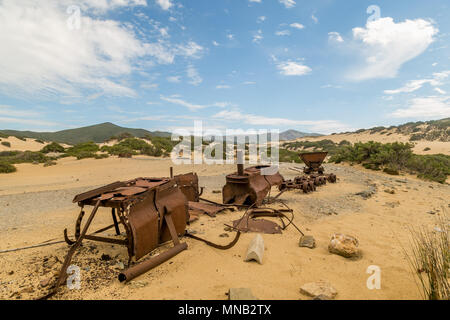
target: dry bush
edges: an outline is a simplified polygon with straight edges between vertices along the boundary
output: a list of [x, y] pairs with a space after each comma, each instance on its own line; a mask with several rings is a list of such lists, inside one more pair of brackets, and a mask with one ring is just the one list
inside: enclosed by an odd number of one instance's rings
[[437, 226], [432, 230], [428, 230], [424, 228], [417, 229], [410, 229], [412, 238], [411, 245], [411, 253], [406, 253], [407, 258], [418, 280], [418, 285], [425, 299], [432, 300], [450, 300], [450, 285], [449, 281], [450, 271], [449, 234], [448, 236], [449, 226], [449, 220], [444, 211], [444, 215], [437, 218]]

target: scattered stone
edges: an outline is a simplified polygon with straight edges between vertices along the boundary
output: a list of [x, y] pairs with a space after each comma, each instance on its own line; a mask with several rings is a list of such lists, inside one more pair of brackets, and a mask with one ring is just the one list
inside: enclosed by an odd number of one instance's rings
[[120, 261], [116, 264], [116, 267], [120, 270], [124, 270], [125, 268], [124, 263]]
[[213, 194], [217, 194], [223, 192], [220, 190], [213, 190], [212, 192]]
[[313, 299], [322, 300], [330, 300], [335, 298], [337, 294], [337, 290], [333, 287], [327, 282], [322, 280], [321, 280], [317, 282], [305, 283], [300, 289], [300, 293], [315, 298]]
[[398, 201], [394, 201], [396, 202], [387, 202], [383, 205], [391, 208], [394, 208], [400, 206], [400, 202]]
[[218, 236], [220, 237], [229, 237], [229, 234], [227, 233], [223, 233]]
[[103, 261], [110, 261], [112, 259], [110, 255], [106, 254], [102, 254], [101, 259]]
[[354, 237], [342, 234], [334, 234], [331, 239], [328, 248], [329, 252], [335, 254], [348, 258], [355, 258], [361, 256], [361, 251], [357, 248], [359, 244], [358, 240]]
[[13, 272], [12, 270], [8, 272], [8, 275], [13, 275], [14, 274], [14, 270]]
[[432, 215], [436, 214], [436, 212], [432, 210], [430, 211], [427, 212], [427, 213]]
[[376, 189], [372, 187], [368, 190], [363, 191], [356, 193], [355, 194], [355, 195], [359, 195], [360, 196], [364, 199], [368, 199], [373, 196], [376, 192]]
[[300, 238], [299, 245], [301, 247], [307, 247], [311, 249], [315, 248], [315, 246], [316, 246], [314, 237], [310, 235], [305, 235]]
[[44, 279], [40, 281], [40, 286], [43, 287], [47, 287], [49, 285], [53, 278], [51, 277]]
[[258, 300], [252, 293], [250, 289], [248, 288], [230, 288], [228, 294], [228, 299], [231, 300]]
[[22, 290], [21, 291], [20, 293], [33, 293], [34, 291], [35, 290], [31, 287], [28, 287]]
[[264, 242], [262, 237], [261, 234], [257, 234], [253, 239], [250, 244], [248, 248], [246, 256], [245, 261], [250, 261], [254, 260], [258, 262], [260, 264], [262, 264], [262, 262], [264, 251]]
[[384, 192], [391, 194], [395, 194], [395, 190], [393, 189], [385, 189]]
[[130, 284], [131, 287], [134, 288], [142, 288], [148, 285], [148, 282], [144, 281], [132, 281]]

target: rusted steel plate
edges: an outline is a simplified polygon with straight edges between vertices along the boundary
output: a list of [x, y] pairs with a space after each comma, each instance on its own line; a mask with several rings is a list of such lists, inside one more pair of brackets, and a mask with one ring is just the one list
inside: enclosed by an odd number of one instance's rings
[[301, 153], [300, 156], [304, 163], [309, 167], [319, 167], [327, 156], [328, 152], [313, 152], [309, 153]]
[[233, 221], [233, 227], [243, 232], [253, 232], [269, 234], [282, 234], [281, 227], [277, 223], [264, 219], [258, 219], [248, 218], [244, 217], [244, 218], [237, 220]]
[[189, 214], [193, 213], [195, 215], [206, 214], [211, 217], [215, 217], [217, 213], [218, 213], [229, 208], [212, 204], [196, 202], [189, 201], [188, 206], [189, 204]]
[[148, 190], [148, 188], [136, 187], [120, 187], [122, 188], [118, 188], [115, 190], [117, 194], [120, 194], [126, 196], [130, 196], [139, 194], [144, 192]]
[[137, 187], [152, 188], [160, 185], [165, 183], [169, 181], [168, 179], [148, 179], [138, 178], [140, 179], [136, 179], [135, 186]]
[[73, 202], [74, 203], [83, 201], [88, 199], [93, 198], [102, 194], [107, 193], [114, 190], [119, 187], [125, 186], [127, 182], [122, 182], [118, 181], [102, 187], [83, 193], [80, 194], [74, 197]]
[[175, 176], [174, 178], [178, 186], [178, 187], [181, 191], [186, 197], [188, 201], [192, 201], [197, 202], [199, 201], [200, 194], [199, 189], [198, 177], [196, 173], [190, 173], [186, 174], [183, 174]]

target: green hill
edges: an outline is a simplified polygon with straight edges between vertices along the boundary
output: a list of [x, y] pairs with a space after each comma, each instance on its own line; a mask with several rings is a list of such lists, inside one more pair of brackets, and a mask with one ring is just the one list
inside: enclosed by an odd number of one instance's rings
[[103, 142], [113, 136], [116, 136], [122, 133], [128, 133], [136, 137], [143, 137], [147, 135], [163, 137], [169, 137], [172, 135], [167, 132], [156, 131], [152, 132], [144, 129], [137, 129], [121, 127], [109, 122], [100, 124], [73, 129], [64, 130], [55, 132], [36, 132], [28, 131], [6, 130], [0, 130], [0, 132], [6, 135], [38, 139], [48, 141], [54, 141], [60, 143], [64, 143], [73, 145], [78, 143], [92, 141], [99, 143]]

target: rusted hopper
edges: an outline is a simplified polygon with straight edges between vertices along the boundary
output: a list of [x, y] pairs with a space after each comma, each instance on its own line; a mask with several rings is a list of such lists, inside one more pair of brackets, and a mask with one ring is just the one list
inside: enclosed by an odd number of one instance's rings
[[323, 174], [324, 170], [323, 166], [321, 166], [328, 153], [329, 152], [312, 152], [310, 153], [301, 153], [300, 156], [306, 166], [304, 169], [304, 173], [309, 174], [316, 172], [320, 174]]
[[251, 205], [255, 204], [257, 206], [261, 205], [264, 199], [270, 190], [272, 186], [279, 186], [283, 181], [283, 177], [278, 172], [272, 175], [261, 175], [261, 169], [270, 167], [266, 165], [255, 166], [244, 169], [242, 164], [238, 164], [238, 172], [226, 176], [226, 184], [223, 188], [222, 192], [224, 204]]
[[[63, 231], [66, 241], [71, 247], [62, 266], [55, 288], [47, 297], [55, 293], [66, 277], [66, 272], [73, 255], [84, 239], [122, 245], [127, 246], [130, 264], [132, 258], [138, 260], [152, 251], [162, 243], [172, 240], [174, 247], [156, 257], [134, 266], [126, 270], [119, 275], [119, 281], [128, 281], [167, 260], [187, 248], [187, 243], [180, 243], [178, 236], [185, 233], [186, 224], [189, 219], [188, 202], [185, 196], [178, 187], [175, 179], [165, 178], [138, 178], [123, 182], [116, 182], [75, 196], [73, 202], [82, 207], [75, 226], [75, 241], [70, 240], [67, 235], [67, 229]], [[111, 208], [113, 224], [94, 233], [88, 234], [89, 228], [100, 207]], [[102, 237], [94, 235], [114, 227], [117, 235], [120, 235], [120, 225], [125, 230], [126, 238], [122, 239]], [[81, 232], [81, 224], [86, 206], [94, 206]]]

